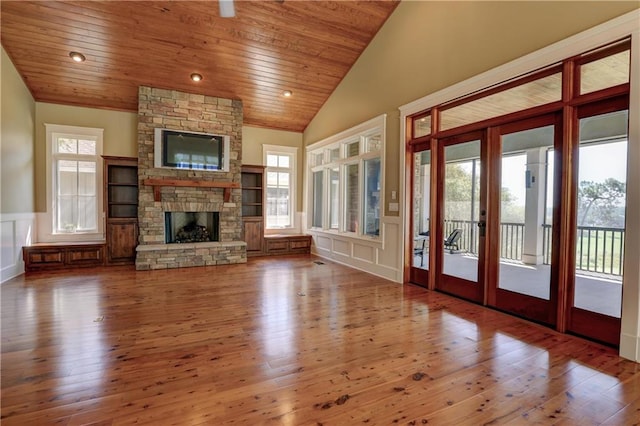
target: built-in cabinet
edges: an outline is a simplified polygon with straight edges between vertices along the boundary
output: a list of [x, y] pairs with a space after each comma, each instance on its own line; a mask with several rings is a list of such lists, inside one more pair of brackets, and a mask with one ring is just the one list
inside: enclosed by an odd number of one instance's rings
[[247, 257], [284, 254], [299, 254], [310, 253], [312, 239], [310, 235], [290, 234], [274, 234], [265, 236], [264, 232], [265, 228], [266, 193], [265, 166], [243, 165], [242, 170], [242, 214], [244, 239], [246, 243]]
[[25, 263], [25, 271], [28, 272], [44, 270], [50, 270], [70, 268], [99, 266], [104, 265], [104, 243], [40, 243], [23, 247], [23, 259]]
[[264, 166], [248, 165], [243, 165], [241, 170], [242, 214], [242, 219], [243, 237], [246, 245], [247, 256], [256, 256], [264, 254], [264, 213], [265, 185]]
[[265, 236], [265, 244], [266, 254], [270, 255], [287, 254], [299, 254], [310, 253], [312, 239], [311, 235], [294, 235], [279, 234], [275, 235], [271, 235]]
[[106, 213], [106, 260], [108, 264], [129, 264], [135, 262], [136, 248], [138, 241], [138, 162], [136, 158], [104, 156], [105, 209]]

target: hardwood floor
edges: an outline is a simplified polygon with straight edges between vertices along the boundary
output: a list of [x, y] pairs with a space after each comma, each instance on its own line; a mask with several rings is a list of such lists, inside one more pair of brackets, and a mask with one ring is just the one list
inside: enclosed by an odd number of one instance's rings
[[118, 424], [189, 425], [209, 424], [344, 425], [360, 424], [447, 425], [509, 424], [628, 425], [640, 423], [640, 365], [617, 357], [615, 350], [415, 286], [404, 286], [309, 255], [290, 257], [253, 258], [245, 265], [135, 272], [130, 266], [77, 270], [66, 273], [36, 273], [14, 279], [2, 285], [2, 425], [114, 425]]

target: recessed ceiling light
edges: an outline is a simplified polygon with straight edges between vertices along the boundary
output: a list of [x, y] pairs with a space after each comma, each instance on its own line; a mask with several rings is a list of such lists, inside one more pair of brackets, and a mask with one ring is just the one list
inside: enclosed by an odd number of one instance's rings
[[192, 73], [190, 76], [190, 77], [194, 82], [198, 82], [202, 80], [203, 78], [204, 77], [200, 74], [196, 73]]
[[84, 62], [86, 59], [86, 57], [82, 54], [78, 52], [72, 51], [69, 54], [70, 57], [76, 62]]
[[291, 97], [293, 93], [289, 90], [285, 90], [282, 95], [285, 97]]

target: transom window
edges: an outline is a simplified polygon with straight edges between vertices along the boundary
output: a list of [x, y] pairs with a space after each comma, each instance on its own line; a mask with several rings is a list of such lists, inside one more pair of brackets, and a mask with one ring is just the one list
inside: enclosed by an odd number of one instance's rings
[[[409, 124], [412, 132], [411, 138], [415, 144], [417, 139], [431, 134], [458, 128], [513, 113], [557, 102], [562, 99], [562, 64], [554, 64], [543, 70], [539, 70], [476, 93], [439, 105], [428, 111], [422, 111], [411, 116]], [[573, 98], [629, 83], [629, 73], [631, 58], [630, 41], [627, 39], [583, 54], [575, 60], [576, 65], [573, 70], [573, 80], [578, 83], [573, 89]], [[439, 114], [439, 121], [431, 120], [434, 114]], [[437, 128], [431, 127], [437, 122]]]

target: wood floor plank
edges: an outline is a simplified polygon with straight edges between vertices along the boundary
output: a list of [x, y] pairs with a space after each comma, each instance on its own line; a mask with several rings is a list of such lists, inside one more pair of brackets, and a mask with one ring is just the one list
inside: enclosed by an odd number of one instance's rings
[[247, 264], [162, 271], [136, 271], [129, 267], [98, 268], [19, 276], [1, 286], [2, 325], [1, 419], [3, 425], [120, 425], [125, 424], [176, 425], [269, 424], [282, 425], [405, 424], [409, 425], [548, 424], [634, 424], [640, 405], [640, 365], [618, 358], [615, 350], [455, 298], [410, 285], [403, 286], [326, 260], [319, 266], [312, 255], [252, 258]]

